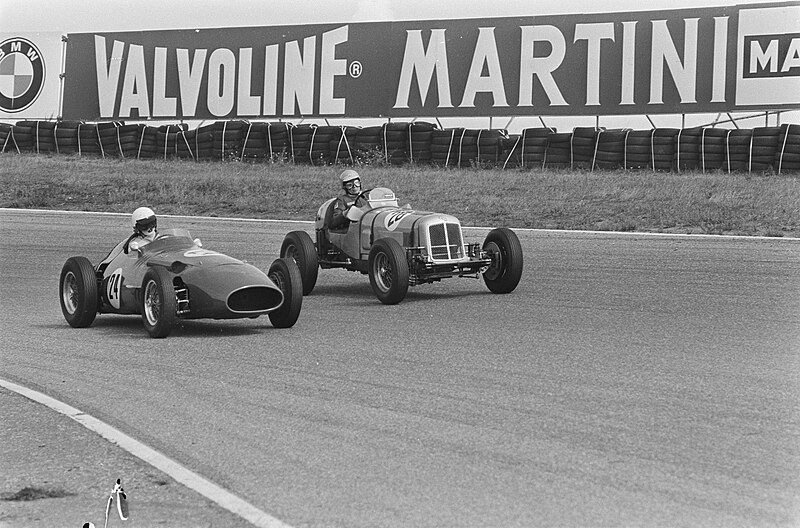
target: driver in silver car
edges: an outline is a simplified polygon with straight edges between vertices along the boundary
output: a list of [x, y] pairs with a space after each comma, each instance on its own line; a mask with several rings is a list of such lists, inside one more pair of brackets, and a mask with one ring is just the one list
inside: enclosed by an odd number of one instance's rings
[[349, 169], [345, 169], [339, 176], [342, 188], [344, 192], [338, 197], [334, 204], [332, 217], [330, 227], [334, 229], [343, 229], [350, 223], [346, 216], [347, 210], [355, 203], [358, 196], [362, 192], [360, 175], [355, 170]]

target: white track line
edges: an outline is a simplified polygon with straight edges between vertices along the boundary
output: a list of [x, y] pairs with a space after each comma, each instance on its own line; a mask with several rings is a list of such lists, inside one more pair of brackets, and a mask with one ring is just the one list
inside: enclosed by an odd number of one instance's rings
[[241, 517], [259, 528], [291, 528], [290, 526], [264, 512], [214, 483], [195, 473], [173, 460], [94, 417], [51, 397], [36, 391], [0, 378], [0, 386], [46, 406], [72, 419], [173, 478], [177, 481], [207, 498], [227, 510]]
[[[800, 238], [790, 237], [776, 237], [749, 235], [724, 235], [699, 233], [695, 234], [663, 233], [628, 231], [622, 232], [610, 231], [577, 230], [555, 229], [527, 228], [511, 227], [516, 231], [524, 231], [563, 234], [583, 234], [606, 235], [666, 237], [677, 238], [709, 238], [780, 241], [798, 241]], [[158, 216], [169, 218], [179, 218], [230, 221], [238, 221], [250, 223], [289, 223], [314, 224], [315, 221], [268, 219], [257, 219], [233, 217], [210, 217], [200, 216], [159, 214]], [[0, 208], [0, 212], [22, 213], [27, 212], [62, 214], [77, 214], [115, 216], [129, 216], [129, 213], [57, 210], [5, 208]], [[489, 230], [493, 227], [469, 226], [461, 226], [465, 230]]]

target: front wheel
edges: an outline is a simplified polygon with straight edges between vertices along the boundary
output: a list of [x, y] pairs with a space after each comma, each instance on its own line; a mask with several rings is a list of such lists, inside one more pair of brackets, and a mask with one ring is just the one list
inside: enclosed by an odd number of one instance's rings
[[406, 295], [409, 285], [409, 268], [404, 249], [396, 240], [388, 238], [376, 240], [369, 254], [369, 276], [372, 289], [381, 302], [389, 305], [396, 304], [402, 301]]
[[290, 258], [279, 258], [273, 262], [269, 269], [268, 276], [283, 293], [283, 302], [279, 308], [268, 313], [271, 322], [275, 328], [288, 328], [293, 326], [298, 320], [302, 305], [303, 295], [303, 283], [300, 269], [296, 261]]
[[163, 338], [169, 335], [174, 325], [177, 315], [177, 302], [175, 290], [170, 273], [165, 268], [155, 267], [148, 270], [143, 280], [141, 314], [144, 326], [151, 337], [156, 338]]
[[483, 275], [484, 282], [492, 293], [503, 294], [512, 292], [518, 284], [521, 278], [523, 267], [523, 254], [521, 245], [517, 236], [510, 228], [495, 228], [487, 235], [482, 248], [492, 258], [492, 263]]
[[281, 246], [280, 256], [293, 259], [297, 264], [299, 268], [302, 280], [302, 291], [303, 295], [309, 295], [315, 286], [318, 276], [318, 257], [316, 248], [310, 236], [305, 231], [292, 231], [286, 235]]
[[96, 317], [98, 306], [98, 287], [95, 271], [89, 260], [84, 257], [72, 257], [67, 260], [62, 269], [59, 282], [60, 302], [63, 315], [70, 326], [77, 328], [89, 327]]

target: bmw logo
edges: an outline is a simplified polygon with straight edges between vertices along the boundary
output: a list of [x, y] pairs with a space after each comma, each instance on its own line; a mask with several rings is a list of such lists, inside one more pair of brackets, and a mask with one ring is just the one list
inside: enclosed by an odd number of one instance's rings
[[41, 53], [35, 45], [27, 39], [18, 37], [4, 40], [0, 45], [0, 110], [11, 113], [21, 111], [29, 107], [37, 98], [40, 94], [44, 85], [45, 69], [44, 61]]

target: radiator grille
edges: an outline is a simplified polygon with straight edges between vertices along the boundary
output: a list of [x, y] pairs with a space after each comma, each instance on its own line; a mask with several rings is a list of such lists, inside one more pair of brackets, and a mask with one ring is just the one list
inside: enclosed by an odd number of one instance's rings
[[461, 237], [460, 226], [456, 223], [443, 223], [429, 226], [429, 235], [431, 256], [435, 260], [443, 260], [458, 259], [463, 257], [463, 243]]

